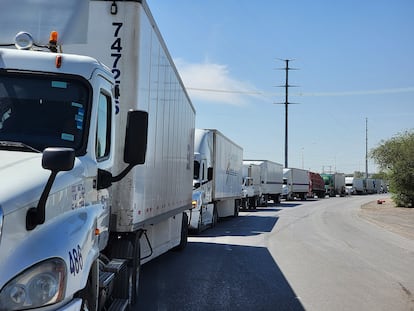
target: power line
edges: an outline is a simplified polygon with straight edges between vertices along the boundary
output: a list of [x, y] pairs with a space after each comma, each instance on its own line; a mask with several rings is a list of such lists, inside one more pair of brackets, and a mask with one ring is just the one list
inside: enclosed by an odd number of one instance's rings
[[[304, 92], [290, 94], [296, 97], [338, 97], [347, 96], [370, 95], [386, 94], [399, 93], [410, 93], [414, 92], [414, 86], [407, 87], [399, 88], [384, 89], [362, 90], [347, 91], [327, 92]], [[187, 87], [187, 90], [195, 91], [200, 92], [225, 93], [230, 93], [252, 95], [259, 95], [272, 97], [282, 95], [279, 93], [273, 93], [257, 90], [243, 90], [221, 89], [210, 88], [192, 87]], [[290, 68], [291, 71], [294, 68]]]

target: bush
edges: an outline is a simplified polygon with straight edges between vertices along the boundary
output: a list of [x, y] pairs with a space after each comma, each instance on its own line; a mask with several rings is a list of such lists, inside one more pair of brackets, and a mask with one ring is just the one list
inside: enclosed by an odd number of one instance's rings
[[398, 206], [413, 207], [414, 201], [414, 131], [408, 131], [394, 137], [389, 140], [381, 142], [381, 145], [371, 151], [370, 156], [374, 158], [382, 170], [386, 172], [390, 187], [390, 190], [393, 194], [392, 198], [397, 205]]

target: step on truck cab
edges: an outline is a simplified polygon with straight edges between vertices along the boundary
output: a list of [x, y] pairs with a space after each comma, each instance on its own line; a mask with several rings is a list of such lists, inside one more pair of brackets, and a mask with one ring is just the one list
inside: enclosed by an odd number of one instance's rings
[[[191, 207], [195, 111], [145, 1], [52, 1], [40, 0], [36, 1], [9, 1], [0, 16], [5, 23], [0, 35], [0, 310], [125, 310], [133, 305], [137, 297], [140, 265], [171, 249], [186, 247], [188, 226], [186, 210]], [[68, 23], [76, 16], [85, 14], [84, 28]], [[19, 27], [19, 18], [23, 18], [24, 31], [15, 32]], [[70, 32], [79, 29], [84, 33], [78, 36]], [[28, 23], [28, 17], [35, 19]]]

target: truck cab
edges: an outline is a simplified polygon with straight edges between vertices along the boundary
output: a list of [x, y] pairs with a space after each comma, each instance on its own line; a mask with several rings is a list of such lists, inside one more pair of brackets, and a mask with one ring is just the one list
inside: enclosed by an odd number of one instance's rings
[[[114, 162], [120, 157], [125, 159], [127, 170], [145, 158], [145, 146], [133, 146], [127, 141], [124, 146], [126, 154], [117, 155], [114, 128], [114, 102], [116, 91], [113, 76], [110, 70], [93, 58], [83, 56], [28, 50], [0, 49], [0, 156], [1, 160], [0, 203], [0, 310], [36, 309], [51, 305], [62, 310], [74, 310], [81, 307], [82, 299], [80, 289], [85, 288], [94, 266], [98, 267], [98, 257], [108, 244], [111, 215], [111, 197], [108, 189], [117, 176], [112, 176]], [[141, 134], [129, 133], [131, 140], [146, 141], [146, 133], [144, 129]], [[97, 299], [89, 299], [89, 309], [97, 309]], [[145, 119], [132, 121], [132, 116], [128, 123], [131, 128]]]

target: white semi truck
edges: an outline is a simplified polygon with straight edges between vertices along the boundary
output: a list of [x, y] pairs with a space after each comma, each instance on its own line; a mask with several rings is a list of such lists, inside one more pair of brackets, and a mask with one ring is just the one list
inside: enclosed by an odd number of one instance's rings
[[269, 200], [273, 200], [274, 203], [280, 203], [280, 199], [282, 194], [283, 180], [283, 165], [272, 161], [266, 160], [249, 160], [245, 159], [247, 160], [243, 160], [243, 164], [246, 165], [258, 166], [260, 169], [259, 179], [258, 183], [260, 188], [260, 193], [259, 197], [257, 201], [257, 205], [262, 205], [267, 206]]
[[216, 129], [195, 129], [194, 157], [193, 202], [193, 208], [188, 212], [189, 222], [189, 228], [199, 232], [209, 226], [214, 227], [219, 218], [238, 215], [241, 200], [242, 190], [242, 169], [243, 149]]
[[345, 177], [345, 181], [346, 193], [349, 195], [351, 195], [356, 193], [355, 189], [353, 185], [354, 179], [354, 177]]
[[295, 168], [283, 168], [283, 192], [282, 197], [287, 200], [291, 200], [295, 198], [299, 198], [302, 200], [306, 200], [309, 189], [309, 182], [310, 182], [309, 178], [308, 171], [306, 170]]
[[243, 160], [243, 168], [242, 172], [243, 176], [242, 183], [242, 195], [240, 208], [244, 210], [247, 209], [255, 209], [259, 205], [259, 201], [261, 197], [260, 176], [260, 166], [255, 164], [250, 164]]
[[[186, 247], [188, 224], [186, 211], [192, 204], [192, 176], [195, 112], [145, 1], [52, 1], [47, 0], [27, 1], [9, 1], [0, 14], [1, 21], [8, 21], [2, 29], [0, 44], [7, 47], [0, 50], [0, 310], [56, 310], [63, 311], [86, 310], [125, 310], [136, 302], [140, 265], [171, 249]], [[85, 42], [65, 44], [64, 38], [69, 38], [71, 27], [60, 30], [60, 24], [85, 13], [76, 6], [86, 4]], [[7, 26], [19, 27], [19, 17], [25, 18], [25, 32], [19, 32], [14, 42], [3, 42], [11, 36], [5, 34]], [[64, 34], [59, 42], [59, 32]]]

